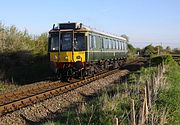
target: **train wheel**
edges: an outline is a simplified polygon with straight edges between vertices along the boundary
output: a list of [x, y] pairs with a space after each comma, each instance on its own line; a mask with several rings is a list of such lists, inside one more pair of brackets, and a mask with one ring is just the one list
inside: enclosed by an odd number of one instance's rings
[[109, 65], [108, 67], [109, 62], [107, 61], [105, 61], [104, 66], [105, 69], [109, 69]]
[[57, 79], [61, 80], [62, 78], [62, 71], [61, 73], [58, 69], [57, 74]]
[[95, 74], [95, 67], [93, 66], [91, 66], [91, 73], [93, 77]]
[[88, 76], [93, 76], [95, 72], [94, 66], [90, 66], [88, 70], [86, 71]]
[[82, 71], [81, 69], [81, 79], [86, 79], [86, 76], [88, 76], [88, 74], [87, 70], [83, 69]]
[[114, 69], [118, 68], [119, 66], [118, 62], [116, 61], [114, 61], [113, 68]]

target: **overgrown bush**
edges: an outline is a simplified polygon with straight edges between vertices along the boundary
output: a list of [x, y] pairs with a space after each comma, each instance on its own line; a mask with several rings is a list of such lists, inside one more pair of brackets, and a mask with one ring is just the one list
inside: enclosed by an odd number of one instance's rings
[[46, 33], [42, 33], [41, 35], [37, 36], [30, 35], [27, 31], [28, 30], [20, 31], [18, 30], [16, 26], [5, 26], [4, 24], [0, 23], [0, 82], [12, 82], [24, 84], [24, 83], [28, 82], [36, 81], [36, 79], [41, 78], [42, 78], [47, 75], [49, 71], [48, 66], [47, 46], [48, 46], [47, 42], [48, 38], [48, 34]]
[[136, 52], [137, 54], [137, 49], [132, 46], [132, 45], [128, 43], [128, 60], [133, 60], [137, 58]]
[[154, 66], [156, 66], [162, 63], [167, 64], [165, 65], [175, 63], [172, 56], [170, 55], [161, 55], [159, 56], [151, 57], [151, 60], [150, 61], [152, 66], [156, 65]]

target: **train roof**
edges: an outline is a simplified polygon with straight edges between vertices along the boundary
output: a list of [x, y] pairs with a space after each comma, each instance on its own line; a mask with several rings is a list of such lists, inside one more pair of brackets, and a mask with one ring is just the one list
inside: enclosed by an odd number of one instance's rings
[[113, 34], [102, 31], [100, 31], [96, 29], [83, 25], [85, 29], [87, 29], [89, 31], [103, 35], [111, 37], [118, 39], [125, 40], [126, 42], [126, 39], [120, 36]]
[[103, 35], [111, 37], [118, 39], [125, 40], [123, 41], [127, 41], [126, 39], [120, 36], [113, 34], [102, 31], [100, 31], [94, 28], [92, 28], [88, 26], [81, 24], [83, 23], [73, 22], [70, 22], [66, 23], [59, 23], [57, 27], [52, 26], [54, 27], [53, 28], [50, 32], [55, 30], [66, 31], [70, 30], [81, 31], [87, 31], [92, 32]]

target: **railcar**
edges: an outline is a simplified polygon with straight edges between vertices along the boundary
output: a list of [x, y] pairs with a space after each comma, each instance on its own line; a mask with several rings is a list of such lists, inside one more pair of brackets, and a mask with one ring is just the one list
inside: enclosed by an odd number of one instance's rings
[[125, 38], [107, 33], [103, 32], [100, 32], [96, 30], [86, 26], [81, 23], [73, 23], [67, 22], [69, 23], [62, 23], [58, 24], [58, 26], [53, 25], [53, 27], [49, 32], [48, 48], [50, 65], [54, 72], [55, 73], [61, 78], [62, 77], [77, 76], [83, 77], [82, 76], [92, 75], [98, 72], [98, 71], [112, 69], [120, 67], [127, 57], [127, 42]]

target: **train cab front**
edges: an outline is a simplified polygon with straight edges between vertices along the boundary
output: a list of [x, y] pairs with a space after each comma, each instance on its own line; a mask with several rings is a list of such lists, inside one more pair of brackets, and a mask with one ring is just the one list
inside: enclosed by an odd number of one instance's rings
[[84, 67], [85, 62], [86, 58], [85, 54], [86, 48], [86, 41], [85, 34], [84, 32], [80, 32], [73, 29], [54, 29], [49, 32], [49, 40], [48, 42], [50, 66], [53, 71], [60, 77], [69, 76], [76, 74], [81, 71]]

